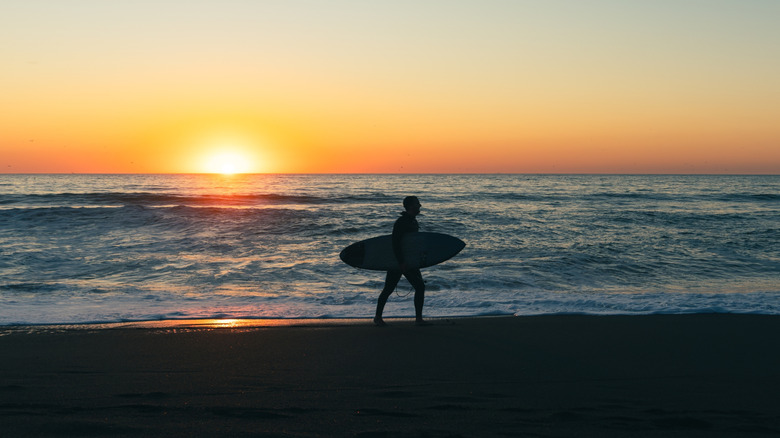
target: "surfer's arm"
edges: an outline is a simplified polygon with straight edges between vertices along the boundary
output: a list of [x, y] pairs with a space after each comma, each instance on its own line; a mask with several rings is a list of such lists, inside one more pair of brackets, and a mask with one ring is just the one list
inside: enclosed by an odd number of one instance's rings
[[401, 249], [401, 242], [405, 231], [403, 226], [400, 222], [402, 221], [398, 220], [395, 224], [393, 228], [392, 239], [392, 246], [393, 252], [400, 266], [404, 265], [403, 252]]

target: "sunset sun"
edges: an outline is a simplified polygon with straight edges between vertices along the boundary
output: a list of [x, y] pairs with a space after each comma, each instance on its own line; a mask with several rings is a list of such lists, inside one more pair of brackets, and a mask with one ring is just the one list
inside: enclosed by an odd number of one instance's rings
[[253, 164], [247, 154], [233, 151], [219, 151], [207, 156], [204, 161], [204, 168], [207, 173], [215, 173], [227, 175], [242, 173], [251, 173]]

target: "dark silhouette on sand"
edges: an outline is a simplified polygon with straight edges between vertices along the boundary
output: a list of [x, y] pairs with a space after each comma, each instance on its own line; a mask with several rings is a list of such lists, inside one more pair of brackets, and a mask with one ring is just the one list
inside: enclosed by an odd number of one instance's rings
[[414, 302], [417, 325], [425, 325], [422, 315], [424, 302], [425, 284], [419, 269], [410, 269], [406, 265], [401, 247], [401, 241], [405, 234], [419, 231], [419, 225], [415, 217], [420, 213], [421, 204], [417, 196], [407, 196], [403, 201], [405, 210], [394, 224], [392, 235], [392, 245], [395, 256], [399, 263], [399, 270], [388, 271], [383, 289], [378, 299], [374, 324], [378, 326], [386, 325], [382, 317], [384, 307], [389, 297], [395, 289], [402, 275], [406, 278], [415, 289]]

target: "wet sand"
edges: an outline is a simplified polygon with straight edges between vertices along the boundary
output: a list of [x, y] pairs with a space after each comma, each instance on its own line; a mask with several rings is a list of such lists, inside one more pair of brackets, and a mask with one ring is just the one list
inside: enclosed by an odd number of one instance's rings
[[0, 328], [0, 431], [2, 436], [68, 436], [439, 437], [534, 437], [771, 436], [780, 434], [780, 317], [752, 315], [657, 315], [653, 316], [559, 316], [441, 319], [426, 327], [417, 327], [407, 320], [388, 320], [390, 327], [376, 328], [367, 321], [347, 321], [274, 327], [255, 327], [251, 324], [205, 323], [159, 325], [129, 324], [94, 327]]

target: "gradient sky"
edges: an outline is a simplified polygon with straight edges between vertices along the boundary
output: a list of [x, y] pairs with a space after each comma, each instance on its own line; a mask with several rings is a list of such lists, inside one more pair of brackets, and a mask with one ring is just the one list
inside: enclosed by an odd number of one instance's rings
[[324, 0], [137, 0], [124, 2], [99, 0], [10, 0], [0, 6], [0, 172], [60, 172], [135, 173], [219, 171], [220, 165], [253, 172], [460, 172], [577, 173], [780, 173], [780, 0], [538, 0], [421, 1]]

